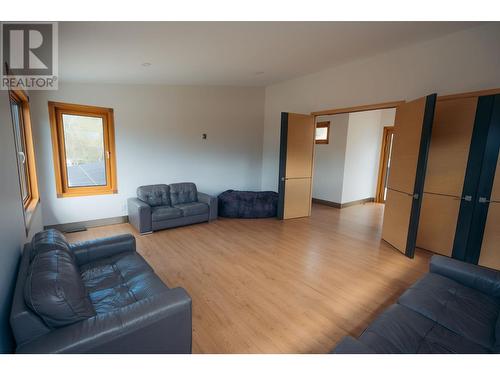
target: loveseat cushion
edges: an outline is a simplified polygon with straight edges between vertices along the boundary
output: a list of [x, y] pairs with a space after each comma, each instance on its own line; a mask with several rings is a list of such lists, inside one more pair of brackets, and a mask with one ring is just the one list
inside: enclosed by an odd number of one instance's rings
[[97, 261], [86, 264], [81, 267], [81, 277], [87, 289], [94, 308], [97, 314], [103, 314], [111, 311], [131, 304], [143, 299], [165, 292], [168, 288], [158, 277], [144, 259], [137, 252], [124, 252], [108, 258], [101, 259]]
[[152, 207], [161, 206], [171, 206], [170, 195], [170, 186], [163, 184], [158, 184], [156, 185], [151, 185], [141, 186], [137, 188], [137, 197]]
[[482, 293], [443, 276], [433, 273], [428, 273], [407, 290], [399, 299], [398, 303], [427, 317], [463, 337], [487, 348], [492, 349], [495, 343], [495, 327], [500, 310], [500, 299]]
[[379, 354], [435, 354], [439, 353], [443, 354], [450, 353], [489, 353], [489, 350], [463, 337], [416, 312], [401, 305], [395, 305], [391, 306], [385, 311], [364, 331], [358, 340]]
[[198, 202], [197, 189], [195, 183], [175, 183], [170, 185], [170, 193], [171, 203], [173, 206], [185, 203]]
[[190, 216], [208, 214], [209, 210], [209, 208], [208, 204], [199, 202], [193, 202], [189, 203], [185, 203], [176, 205], [174, 207], [179, 209], [183, 212], [183, 216]]
[[80, 276], [74, 257], [64, 249], [45, 250], [36, 254], [29, 267], [24, 290], [25, 303], [32, 310], [51, 328], [55, 328], [71, 324], [92, 317], [95, 313]]
[[152, 221], [155, 222], [166, 220], [168, 220], [178, 218], [183, 216], [182, 210], [178, 208], [167, 206], [161, 206], [157, 207], [153, 207], [152, 210]]
[[59, 250], [63, 251], [67, 253], [73, 258], [73, 252], [69, 250], [69, 245], [66, 239], [62, 233], [55, 229], [49, 229], [36, 233], [33, 237], [31, 243], [30, 262], [39, 254], [49, 251], [55, 250]]

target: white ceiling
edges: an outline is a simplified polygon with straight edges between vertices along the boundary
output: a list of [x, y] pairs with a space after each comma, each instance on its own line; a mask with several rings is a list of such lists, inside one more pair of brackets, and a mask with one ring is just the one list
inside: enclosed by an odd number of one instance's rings
[[[318, 71], [350, 61], [437, 37], [463, 29], [477, 26], [481, 23], [463, 22], [60, 22], [59, 27], [59, 73], [61, 81], [201, 85], [262, 86]], [[152, 63], [149, 67], [142, 67], [144, 62]]]

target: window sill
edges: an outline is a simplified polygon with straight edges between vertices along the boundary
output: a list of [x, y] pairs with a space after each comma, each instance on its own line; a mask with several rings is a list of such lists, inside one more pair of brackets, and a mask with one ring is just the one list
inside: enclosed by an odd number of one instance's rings
[[87, 191], [80, 191], [76, 192], [72, 191], [68, 192], [60, 193], [57, 194], [57, 198], [62, 198], [79, 197], [86, 196], [103, 195], [107, 195], [116, 194], [119, 192], [116, 190], [91, 190]]
[[33, 217], [38, 207], [40, 202], [39, 198], [35, 198], [37, 199], [33, 199], [25, 206], [24, 211], [25, 224], [26, 234], [28, 236], [30, 230]]

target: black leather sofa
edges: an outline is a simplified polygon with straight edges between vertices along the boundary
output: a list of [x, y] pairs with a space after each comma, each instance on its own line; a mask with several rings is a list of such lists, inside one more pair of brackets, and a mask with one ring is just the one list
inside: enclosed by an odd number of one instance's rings
[[128, 214], [129, 222], [142, 234], [150, 233], [154, 231], [210, 221], [217, 219], [217, 198], [204, 193], [198, 192], [195, 184], [188, 182], [167, 185], [163, 184], [140, 186], [137, 190], [137, 198], [128, 198]]
[[404, 293], [397, 302], [380, 315], [358, 338], [346, 337], [334, 348], [333, 353], [339, 354], [398, 353], [412, 354], [419, 353], [500, 353], [500, 272], [437, 255], [431, 258], [430, 273], [425, 275]]
[[192, 324], [191, 299], [183, 288], [169, 289], [154, 272], [144, 259], [136, 251], [135, 239], [131, 234], [72, 244], [68, 244], [62, 234], [54, 229], [37, 233], [31, 242], [25, 245], [18, 274], [10, 320], [11, 326], [17, 345], [16, 353], [191, 353]]

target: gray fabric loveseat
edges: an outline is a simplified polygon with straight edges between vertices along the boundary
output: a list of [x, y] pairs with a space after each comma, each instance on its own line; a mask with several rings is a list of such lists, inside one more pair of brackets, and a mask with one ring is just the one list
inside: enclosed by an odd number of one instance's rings
[[192, 325], [191, 298], [183, 288], [169, 289], [154, 272], [144, 259], [136, 251], [134, 237], [130, 234], [72, 244], [68, 244], [62, 234], [54, 229], [37, 233], [31, 242], [25, 245], [21, 259], [10, 318], [10, 323], [17, 345], [16, 353], [191, 353]]
[[337, 354], [400, 353], [406, 354], [461, 353], [500, 353], [500, 272], [437, 255], [431, 258], [430, 273], [425, 275], [404, 293], [397, 302], [377, 317], [359, 338], [345, 337], [332, 352]]
[[132, 198], [128, 199], [128, 210], [129, 222], [142, 234], [163, 229], [209, 221], [213, 220], [217, 218], [217, 198], [197, 191], [195, 183], [176, 183], [169, 185], [162, 184], [141, 186], [137, 190], [137, 198]]

